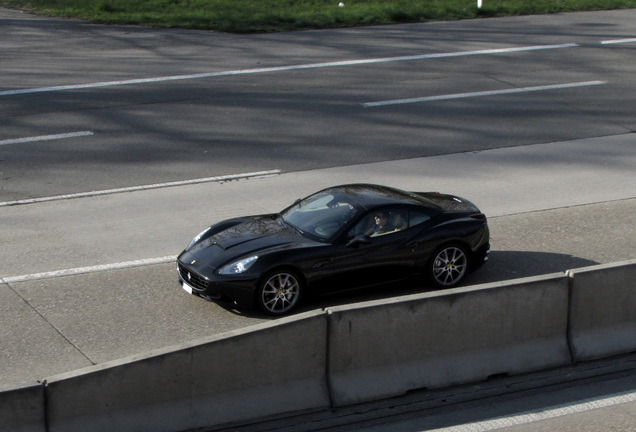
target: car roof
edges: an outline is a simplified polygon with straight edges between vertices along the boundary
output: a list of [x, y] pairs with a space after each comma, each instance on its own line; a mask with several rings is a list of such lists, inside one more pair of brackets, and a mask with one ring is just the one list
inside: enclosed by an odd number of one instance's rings
[[346, 202], [354, 203], [361, 207], [368, 209], [386, 205], [402, 205], [406, 204], [424, 206], [435, 209], [441, 209], [431, 201], [417, 194], [386, 186], [360, 183], [361, 184], [351, 184], [336, 186], [320, 191], [330, 193]]

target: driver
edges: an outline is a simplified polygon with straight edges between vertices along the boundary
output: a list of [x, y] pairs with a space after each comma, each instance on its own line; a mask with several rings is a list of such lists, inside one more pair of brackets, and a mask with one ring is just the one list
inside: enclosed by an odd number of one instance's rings
[[383, 234], [389, 232], [391, 229], [388, 223], [390, 214], [386, 211], [378, 211], [375, 216], [375, 223], [374, 225], [367, 234], [373, 236]]

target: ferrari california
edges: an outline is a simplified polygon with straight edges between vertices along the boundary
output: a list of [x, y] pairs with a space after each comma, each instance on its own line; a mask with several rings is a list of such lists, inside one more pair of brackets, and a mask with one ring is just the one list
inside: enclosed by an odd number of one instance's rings
[[257, 308], [267, 314], [275, 316], [287, 314], [298, 306], [300, 301], [312, 296], [391, 283], [421, 274], [436, 288], [449, 288], [458, 285], [468, 273], [477, 269], [487, 260], [490, 249], [487, 217], [473, 204], [464, 198], [435, 192], [409, 192], [389, 187], [369, 184], [352, 184], [328, 188], [299, 200], [279, 213], [234, 218], [214, 224], [196, 236], [177, 259], [177, 268], [182, 288], [189, 293], [234, 308]]

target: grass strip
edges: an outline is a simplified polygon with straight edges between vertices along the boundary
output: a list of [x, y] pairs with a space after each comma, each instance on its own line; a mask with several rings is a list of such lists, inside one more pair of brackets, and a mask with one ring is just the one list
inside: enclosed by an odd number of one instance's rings
[[42, 15], [80, 19], [93, 23], [198, 29], [234, 33], [260, 33], [420, 22], [582, 11], [636, 8], [636, 0], [482, 0], [482, 8], [477, 8], [477, 0], [0, 0], [0, 6], [28, 11]]

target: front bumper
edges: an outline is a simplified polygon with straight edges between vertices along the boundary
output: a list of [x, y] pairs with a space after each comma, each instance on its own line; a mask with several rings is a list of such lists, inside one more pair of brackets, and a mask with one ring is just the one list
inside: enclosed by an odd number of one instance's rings
[[228, 276], [215, 275], [207, 276], [202, 275], [194, 271], [181, 262], [177, 260], [177, 270], [182, 288], [189, 293], [213, 302], [233, 307], [242, 308], [254, 308], [254, 294], [258, 278], [254, 275]]

